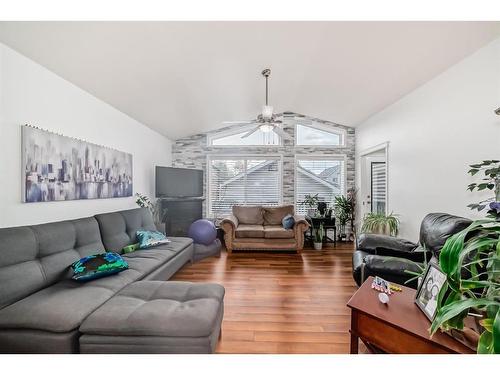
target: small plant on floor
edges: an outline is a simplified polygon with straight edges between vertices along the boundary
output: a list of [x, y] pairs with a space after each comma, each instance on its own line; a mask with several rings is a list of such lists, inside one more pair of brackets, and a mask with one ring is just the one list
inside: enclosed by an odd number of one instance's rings
[[398, 235], [400, 222], [398, 216], [392, 213], [388, 215], [381, 213], [369, 213], [364, 216], [362, 227], [361, 231], [365, 233], [386, 234], [394, 237]]
[[341, 195], [335, 197], [334, 202], [334, 207], [336, 218], [338, 219], [340, 227], [339, 236], [342, 239], [346, 237], [346, 225], [349, 220], [354, 217], [354, 209], [353, 200], [355, 195], [351, 193], [348, 197]]
[[488, 208], [487, 217], [493, 219], [500, 221], [500, 160], [485, 160], [480, 163], [470, 165], [471, 169], [467, 172], [473, 177], [479, 173], [483, 172], [484, 176], [481, 183], [472, 183], [468, 185], [468, 190], [472, 191], [477, 190], [477, 191], [488, 190], [493, 191], [494, 197], [489, 198], [478, 203], [469, 204], [468, 207], [474, 210], [481, 211]]
[[313, 225], [313, 231], [314, 237], [313, 235], [314, 248], [317, 250], [321, 250], [324, 236], [324, 228], [322, 222], [317, 229]]

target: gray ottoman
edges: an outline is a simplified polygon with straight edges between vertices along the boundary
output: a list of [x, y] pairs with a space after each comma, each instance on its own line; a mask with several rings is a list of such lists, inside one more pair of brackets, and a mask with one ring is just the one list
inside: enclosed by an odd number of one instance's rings
[[218, 284], [165, 281], [138, 281], [126, 287], [91, 314], [81, 325], [80, 353], [213, 353], [219, 337], [223, 315], [224, 288]]
[[194, 249], [193, 262], [197, 262], [207, 257], [212, 256], [220, 256], [221, 252], [222, 245], [220, 240], [216, 239], [212, 244], [208, 245], [194, 243]]

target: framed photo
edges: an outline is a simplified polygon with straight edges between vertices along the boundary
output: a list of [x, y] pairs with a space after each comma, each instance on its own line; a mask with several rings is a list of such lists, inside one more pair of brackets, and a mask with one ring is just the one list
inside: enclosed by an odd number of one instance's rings
[[442, 272], [437, 264], [431, 261], [428, 266], [422, 281], [417, 291], [415, 302], [417, 305], [424, 313], [430, 321], [433, 321], [436, 315], [439, 295], [447, 280], [446, 274]]

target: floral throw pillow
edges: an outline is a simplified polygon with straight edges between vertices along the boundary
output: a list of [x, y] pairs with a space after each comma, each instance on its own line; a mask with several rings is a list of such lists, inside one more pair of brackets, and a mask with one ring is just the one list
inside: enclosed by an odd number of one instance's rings
[[152, 231], [138, 230], [136, 233], [136, 237], [139, 244], [139, 249], [145, 249], [167, 243], [171, 242], [164, 234], [158, 231]]
[[120, 272], [128, 268], [128, 264], [119, 254], [112, 252], [103, 253], [92, 255], [82, 258], [71, 265], [73, 272], [72, 280], [81, 281], [83, 282], [96, 279]]

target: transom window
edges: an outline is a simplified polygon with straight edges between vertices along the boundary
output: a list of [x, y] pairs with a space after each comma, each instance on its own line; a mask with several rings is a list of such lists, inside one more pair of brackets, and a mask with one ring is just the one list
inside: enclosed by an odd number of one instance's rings
[[265, 132], [258, 130], [249, 136], [244, 138], [241, 137], [258, 125], [252, 125], [234, 130], [233, 129], [213, 135], [208, 137], [208, 145], [211, 146], [275, 146], [280, 145], [280, 137], [272, 131], [270, 132]]
[[337, 157], [318, 156], [306, 157], [306, 156], [296, 158], [295, 185], [296, 190], [295, 194], [296, 204], [296, 211], [300, 214], [305, 214], [308, 208], [302, 204], [306, 195], [313, 195], [318, 194], [319, 202], [326, 202], [328, 206], [332, 206], [335, 196], [345, 194], [345, 159]]
[[208, 185], [207, 183], [209, 204], [208, 211], [210, 217], [219, 217], [231, 213], [233, 205], [258, 205], [275, 206], [280, 204], [282, 195], [281, 182], [281, 176], [282, 164], [280, 156], [266, 157], [224, 157], [214, 156], [209, 158], [207, 164], [209, 171]]
[[340, 146], [345, 145], [345, 131], [342, 129], [336, 128], [326, 125], [314, 123], [308, 124], [296, 123], [296, 145], [303, 146]]

